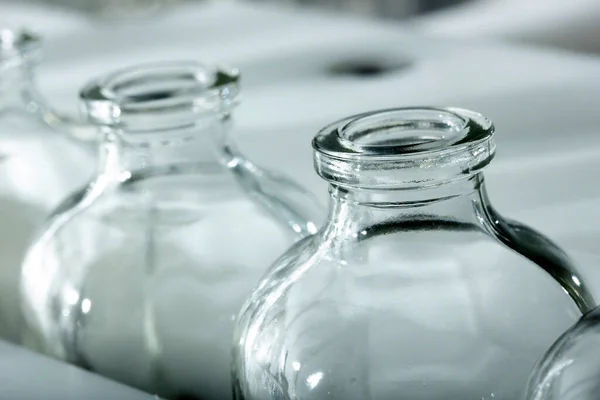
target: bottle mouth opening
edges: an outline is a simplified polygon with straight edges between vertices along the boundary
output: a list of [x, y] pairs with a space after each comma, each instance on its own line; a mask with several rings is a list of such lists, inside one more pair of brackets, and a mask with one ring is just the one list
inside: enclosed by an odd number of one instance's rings
[[315, 152], [315, 165], [318, 173], [326, 179], [341, 184], [369, 187], [417, 187], [438, 184], [473, 173], [487, 165], [493, 156], [495, 148], [493, 140], [494, 127], [490, 121], [478, 113], [458, 108], [411, 107], [370, 112], [350, 117], [329, 125], [320, 131], [312, 141]]
[[391, 110], [370, 114], [351, 120], [337, 130], [341, 145], [358, 152], [397, 154], [408, 154], [426, 151], [434, 151], [439, 148], [445, 148], [450, 145], [464, 139], [467, 133], [466, 126], [468, 121], [459, 115], [443, 110], [437, 110], [416, 109], [414, 110]]
[[0, 27], [0, 71], [11, 68], [20, 66], [24, 64], [32, 64], [38, 62], [41, 57], [41, 39], [38, 35], [23, 29], [12, 29]]
[[174, 129], [191, 124], [204, 117], [228, 112], [235, 105], [239, 89], [239, 74], [237, 70], [220, 68], [191, 61], [152, 63], [119, 70], [91, 82], [80, 91], [80, 98], [83, 111], [91, 122], [102, 125], [117, 126], [125, 130], [138, 131], [149, 131], [163, 129]]

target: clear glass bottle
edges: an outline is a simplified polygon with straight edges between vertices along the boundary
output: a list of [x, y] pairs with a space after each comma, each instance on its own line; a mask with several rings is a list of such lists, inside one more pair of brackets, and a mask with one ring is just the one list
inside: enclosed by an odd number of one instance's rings
[[451, 108], [407, 108], [380, 111], [351, 117], [322, 129], [313, 141], [316, 171], [330, 183], [330, 203], [328, 220], [315, 236], [302, 240], [277, 260], [242, 309], [235, 334], [233, 374], [235, 399], [251, 400], [290, 399], [300, 400], [331, 399], [353, 400], [426, 399], [516, 399], [521, 393], [532, 365], [555, 338], [595, 304], [580, 275], [563, 252], [542, 235], [521, 224], [500, 217], [487, 198], [482, 170], [494, 158], [493, 124], [474, 112]]
[[596, 308], [582, 317], [580, 321], [568, 330], [555, 342], [541, 359], [531, 373], [524, 400], [597, 400], [600, 393], [600, 308]]
[[23, 264], [22, 289], [26, 315], [43, 351], [100, 374], [170, 399], [224, 399], [231, 396], [230, 363], [232, 334], [235, 317], [244, 300], [269, 264], [293, 242], [316, 231], [315, 220], [322, 211], [313, 196], [286, 178], [263, 170], [243, 157], [229, 133], [232, 110], [236, 104], [239, 77], [236, 71], [215, 68], [194, 62], [169, 62], [143, 65], [115, 72], [88, 84], [80, 93], [82, 104], [90, 120], [103, 132], [98, 173], [87, 189], [74, 195], [55, 211], [47, 227], [31, 247]]
[[[45, 121], [53, 116], [56, 128], [66, 127], [71, 121], [52, 113], [39, 96], [35, 80], [35, 72], [41, 58], [41, 42], [39, 37], [28, 32], [0, 28], [0, 338], [14, 342], [21, 341], [22, 319], [19, 304], [19, 281], [21, 260], [37, 226], [42, 223], [46, 215], [65, 196], [76, 189], [92, 176], [94, 161], [93, 155], [67, 135], [54, 131]], [[84, 131], [82, 124], [77, 127]]]

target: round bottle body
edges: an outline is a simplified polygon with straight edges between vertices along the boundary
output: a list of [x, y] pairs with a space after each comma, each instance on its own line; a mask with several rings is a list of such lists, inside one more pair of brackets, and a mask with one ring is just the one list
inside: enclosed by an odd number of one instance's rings
[[54, 217], [45, 232], [30, 250], [25, 265], [24, 293], [30, 320], [37, 329], [45, 351], [103, 375], [167, 398], [223, 399], [230, 396], [230, 357], [233, 325], [240, 305], [271, 262], [296, 238], [265, 214], [244, 194], [227, 170], [211, 163], [205, 170], [179, 174], [144, 171], [143, 175], [132, 175], [120, 184], [108, 183], [105, 187], [99, 178], [72, 207]]
[[555, 342], [538, 362], [532, 371], [523, 400], [592, 400], [597, 398], [600, 390], [600, 382], [597, 378], [600, 374], [600, 359], [599, 355], [600, 335], [600, 308], [597, 307], [583, 317], [560, 337]]
[[457, 224], [447, 220], [418, 221], [396, 225], [391, 218], [387, 223], [359, 229], [331, 228], [291, 249], [264, 279], [242, 313], [236, 338], [234, 373], [237, 399], [256, 400], [293, 398], [298, 400], [333, 399], [387, 400], [392, 399], [499, 399], [514, 400], [522, 392], [528, 373], [538, 358], [558, 336], [581, 316], [579, 309], [558, 283], [538, 265], [502, 244], [474, 225]]

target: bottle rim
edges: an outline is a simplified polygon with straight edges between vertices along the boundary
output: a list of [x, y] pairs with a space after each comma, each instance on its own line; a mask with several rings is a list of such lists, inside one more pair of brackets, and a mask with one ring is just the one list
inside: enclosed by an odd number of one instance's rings
[[79, 92], [81, 110], [85, 117], [92, 123], [104, 126], [116, 127], [129, 132], [148, 132], [189, 127], [195, 125], [197, 121], [206, 117], [228, 113], [236, 104], [239, 91], [239, 72], [235, 69], [220, 68], [195, 61], [171, 61], [142, 64], [118, 70], [89, 82]]
[[19, 67], [25, 65], [31, 65], [36, 64], [40, 61], [42, 54], [41, 44], [42, 40], [40, 36], [35, 33], [23, 28], [17, 29], [13, 29], [0, 26], [0, 71], [4, 71], [8, 69]]
[[480, 114], [469, 110], [452, 107], [404, 107], [367, 112], [342, 119], [327, 126], [319, 131], [313, 140], [315, 168], [320, 177], [338, 185], [363, 188], [400, 189], [420, 188], [434, 186], [472, 175], [482, 170], [491, 160], [495, 154], [494, 127], [491, 121]]

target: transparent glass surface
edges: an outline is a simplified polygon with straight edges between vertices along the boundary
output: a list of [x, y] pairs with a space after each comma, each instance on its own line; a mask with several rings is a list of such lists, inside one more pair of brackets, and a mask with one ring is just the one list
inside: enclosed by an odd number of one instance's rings
[[316, 171], [331, 184], [328, 220], [317, 234], [298, 243], [276, 261], [242, 309], [235, 334], [233, 373], [236, 400], [330, 399], [359, 400], [424, 399], [517, 399], [521, 394], [532, 366], [553, 341], [596, 303], [581, 276], [564, 253], [542, 235], [517, 222], [501, 218], [487, 198], [482, 170], [491, 160], [495, 151], [492, 123], [475, 113], [458, 109], [413, 108], [381, 111], [352, 117], [324, 128], [313, 141]]
[[23, 266], [22, 290], [26, 314], [34, 332], [28, 343], [43, 351], [103, 375], [169, 399], [223, 399], [231, 397], [230, 366], [232, 332], [236, 313], [268, 265], [293, 242], [316, 231], [315, 220], [322, 211], [311, 195], [285, 177], [263, 170], [241, 156], [229, 134], [230, 115], [238, 92], [238, 73], [187, 62], [144, 65], [116, 72], [89, 84], [80, 93], [89, 118], [106, 135], [100, 149], [100, 172], [87, 188], [66, 200], [53, 214], [45, 230], [30, 248]]
[[27, 33], [0, 29], [0, 338], [14, 342], [20, 342], [23, 326], [19, 303], [19, 280], [22, 257], [36, 230], [53, 207], [71, 192], [77, 189], [93, 175], [94, 157], [81, 146], [60, 133], [54, 131], [44, 123], [36, 93], [34, 78], [40, 50], [39, 38]]
[[589, 400], [598, 399], [600, 395], [600, 308], [597, 308], [583, 316], [580, 321], [561, 336], [540, 360], [532, 372], [527, 389], [524, 400]]

